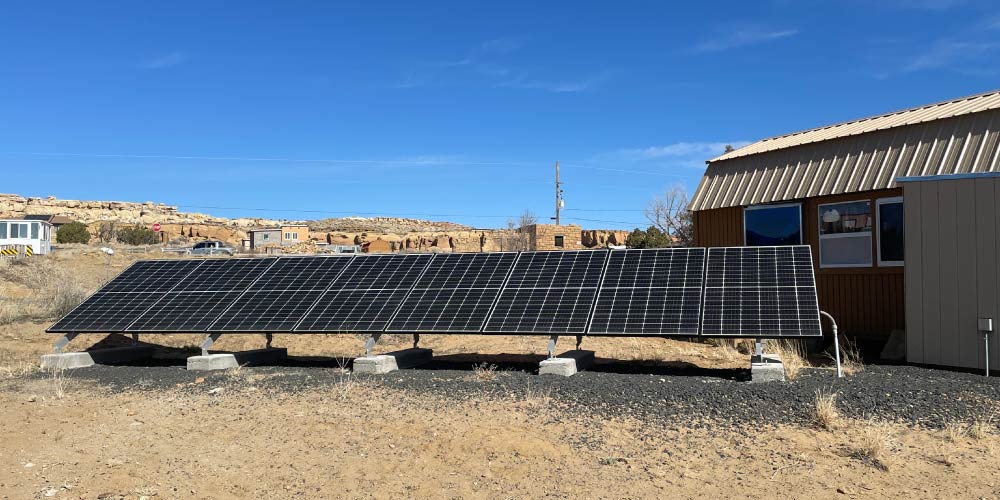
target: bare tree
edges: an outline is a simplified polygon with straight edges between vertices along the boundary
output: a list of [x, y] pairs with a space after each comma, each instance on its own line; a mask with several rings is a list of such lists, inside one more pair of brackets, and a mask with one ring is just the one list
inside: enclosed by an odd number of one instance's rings
[[107, 221], [101, 223], [98, 228], [97, 235], [99, 241], [103, 243], [110, 243], [115, 240], [117, 233], [117, 225], [115, 221]]
[[528, 250], [528, 236], [517, 224], [513, 219], [508, 219], [506, 228], [502, 230], [499, 239], [500, 251], [523, 251]]
[[663, 196], [651, 200], [644, 211], [646, 217], [652, 225], [670, 237], [674, 246], [690, 246], [693, 242], [694, 236], [691, 215], [687, 208], [689, 201], [684, 185], [677, 184], [667, 190]]
[[529, 209], [527, 209], [519, 216], [519, 228], [523, 228], [532, 225], [537, 224], [538, 220], [536, 214]]

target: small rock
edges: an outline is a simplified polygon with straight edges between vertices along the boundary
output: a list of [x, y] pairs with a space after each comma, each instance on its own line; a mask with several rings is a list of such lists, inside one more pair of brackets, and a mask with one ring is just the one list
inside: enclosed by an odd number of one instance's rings
[[203, 377], [199, 377], [195, 379], [194, 383], [196, 384], [200, 384], [205, 382], [205, 378]]
[[208, 391], [208, 394], [219, 394], [223, 392], [225, 390], [221, 387], [217, 387]]
[[24, 464], [24, 468], [32, 468], [36, 465], [34, 464], [29, 462], [29, 463]]
[[127, 416], [132, 416], [136, 415], [136, 411], [134, 410], [129, 409], [126, 413]]
[[51, 497], [55, 496], [58, 492], [58, 490], [53, 488], [49, 488], [49, 489], [45, 491], [44, 496], [47, 497]]
[[37, 396], [33, 394], [34, 395], [30, 395], [27, 399], [28, 402], [36, 402], [37, 398]]

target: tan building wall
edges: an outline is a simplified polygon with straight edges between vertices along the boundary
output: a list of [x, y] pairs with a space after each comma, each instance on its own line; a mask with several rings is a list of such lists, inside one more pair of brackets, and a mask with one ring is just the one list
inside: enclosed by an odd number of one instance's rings
[[[521, 229], [527, 236], [529, 250], [582, 250], [587, 248], [581, 244], [582, 227], [577, 225], [534, 224]], [[557, 245], [561, 241], [562, 245]]]
[[906, 316], [907, 362], [983, 369], [985, 362], [986, 347], [978, 323], [978, 318], [992, 318], [995, 332], [989, 335], [991, 366], [1000, 366], [1000, 343], [996, 331], [1000, 330], [1000, 227], [1000, 177], [994, 174], [919, 179], [900, 183], [904, 187]]
[[309, 229], [306, 225], [283, 225], [281, 228], [281, 236], [283, 244], [292, 244], [309, 240], [310, 236]]

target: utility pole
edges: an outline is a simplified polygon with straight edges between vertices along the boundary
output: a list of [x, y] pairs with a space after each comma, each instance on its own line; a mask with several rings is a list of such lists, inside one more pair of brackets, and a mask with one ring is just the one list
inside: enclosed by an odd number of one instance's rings
[[560, 172], [559, 161], [556, 161], [555, 166], [555, 223], [557, 226], [560, 225], [560, 213], [562, 202], [562, 192], [560, 180]]

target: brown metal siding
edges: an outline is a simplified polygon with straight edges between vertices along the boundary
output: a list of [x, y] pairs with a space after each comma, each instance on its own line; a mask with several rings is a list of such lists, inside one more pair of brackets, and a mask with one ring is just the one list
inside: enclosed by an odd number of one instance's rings
[[[873, 266], [864, 268], [849, 268], [819, 269], [818, 264], [818, 205], [843, 201], [870, 200], [874, 211], [877, 207], [876, 199], [902, 196], [902, 189], [885, 190], [812, 198], [801, 201], [803, 208], [802, 220], [805, 243], [812, 246], [816, 270], [818, 293], [821, 308], [835, 317], [841, 332], [854, 336], [883, 336], [896, 329], [904, 329], [905, 320], [903, 267], [877, 267], [876, 238], [873, 237]], [[744, 245], [743, 222], [743, 206], [693, 212], [696, 245], [708, 247], [729, 246], [740, 246]]]
[[847, 193], [897, 188], [895, 180], [900, 177], [959, 173], [1000, 171], [1000, 108], [944, 119], [839, 138], [753, 155], [711, 162], [693, 198], [690, 208], [695, 211]]

